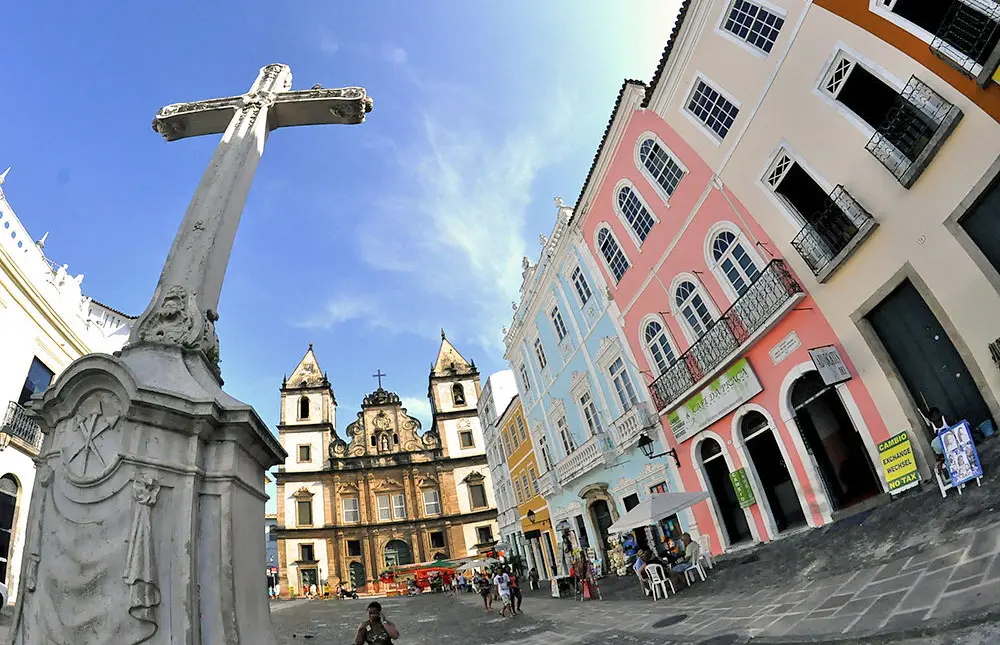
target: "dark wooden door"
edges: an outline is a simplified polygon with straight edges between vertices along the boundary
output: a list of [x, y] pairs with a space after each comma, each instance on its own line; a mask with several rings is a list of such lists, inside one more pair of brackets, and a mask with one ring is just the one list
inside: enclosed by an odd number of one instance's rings
[[983, 196], [977, 205], [960, 221], [961, 225], [995, 268], [1000, 272], [1000, 181], [997, 181]]

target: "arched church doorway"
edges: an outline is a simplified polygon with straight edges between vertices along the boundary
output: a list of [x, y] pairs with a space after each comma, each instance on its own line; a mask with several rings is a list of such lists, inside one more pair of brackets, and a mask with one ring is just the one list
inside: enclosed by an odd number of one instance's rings
[[606, 499], [598, 499], [590, 504], [591, 519], [596, 529], [599, 543], [597, 550], [601, 557], [602, 563], [607, 563], [606, 555], [608, 546], [609, 530], [614, 521], [610, 507]]
[[716, 507], [722, 520], [729, 546], [750, 540], [752, 536], [745, 512], [741, 507], [730, 478], [730, 471], [719, 444], [715, 439], [705, 438], [699, 448], [703, 469], [710, 493], [715, 501]]
[[384, 551], [385, 559], [385, 563], [387, 567], [402, 566], [413, 564], [412, 552], [408, 544], [401, 540], [391, 540], [386, 546]]
[[833, 509], [839, 511], [881, 493], [879, 481], [859, 431], [855, 427], [835, 387], [825, 385], [817, 371], [809, 371], [793, 383], [790, 394], [790, 401], [795, 413], [794, 419], [807, 449], [814, 457]]
[[12, 550], [13, 535], [19, 490], [19, 485], [13, 475], [7, 474], [0, 478], [0, 581], [9, 584], [7, 577]]
[[364, 565], [360, 562], [355, 561], [349, 564], [349, 570], [350, 584], [353, 589], [358, 590], [363, 589], [367, 583], [366, 573]]
[[740, 419], [740, 432], [778, 531], [781, 532], [804, 525], [806, 521], [790, 472], [778, 445], [773, 431], [764, 415], [754, 409]]

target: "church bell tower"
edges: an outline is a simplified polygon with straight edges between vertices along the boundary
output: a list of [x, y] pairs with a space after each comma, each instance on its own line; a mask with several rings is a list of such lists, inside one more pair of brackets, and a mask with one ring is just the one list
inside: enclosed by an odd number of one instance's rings
[[453, 458], [485, 454], [485, 442], [478, 415], [477, 406], [481, 390], [479, 375], [474, 362], [466, 360], [448, 339], [442, 328], [441, 335], [441, 344], [437, 358], [431, 367], [428, 395], [431, 405], [433, 417], [433, 428], [440, 438], [445, 455]]
[[281, 389], [281, 405], [279, 429], [280, 440], [288, 455], [285, 464], [285, 472], [318, 471], [324, 469], [327, 462], [327, 449], [336, 429], [336, 399], [326, 374], [322, 372], [310, 343], [307, 352], [289, 377], [284, 378]]

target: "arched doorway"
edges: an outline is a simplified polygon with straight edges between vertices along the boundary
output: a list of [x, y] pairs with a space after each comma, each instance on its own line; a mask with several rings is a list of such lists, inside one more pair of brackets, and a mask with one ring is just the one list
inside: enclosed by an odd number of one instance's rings
[[363, 589], [367, 584], [366, 573], [364, 565], [360, 562], [355, 561], [350, 563], [349, 568], [350, 585], [353, 589], [358, 590]]
[[19, 485], [13, 475], [7, 474], [0, 478], [0, 581], [9, 584], [7, 577], [12, 553], [11, 549], [19, 489]]
[[723, 523], [729, 546], [750, 540], [752, 536], [744, 509], [741, 508], [730, 478], [730, 471], [719, 444], [715, 439], [706, 438], [699, 448], [703, 468], [710, 492], [715, 500], [716, 506]]
[[384, 551], [385, 559], [385, 563], [387, 567], [402, 566], [413, 564], [412, 552], [409, 545], [405, 542], [401, 540], [391, 540], [386, 546]]
[[609, 535], [609, 528], [613, 524], [614, 520], [609, 504], [605, 499], [598, 499], [590, 504], [591, 519], [596, 530], [599, 543], [597, 551], [600, 555], [602, 563], [605, 567], [607, 562], [606, 554]]
[[753, 410], [744, 415], [740, 422], [740, 431], [749, 456], [772, 514], [777, 530], [781, 532], [804, 525], [806, 521], [790, 472], [767, 420], [760, 412]]
[[817, 371], [809, 371], [793, 383], [790, 393], [790, 403], [795, 412], [794, 420], [807, 449], [814, 457], [834, 511], [841, 510], [879, 494], [881, 490], [879, 480], [859, 432], [855, 427], [835, 387], [825, 385]]

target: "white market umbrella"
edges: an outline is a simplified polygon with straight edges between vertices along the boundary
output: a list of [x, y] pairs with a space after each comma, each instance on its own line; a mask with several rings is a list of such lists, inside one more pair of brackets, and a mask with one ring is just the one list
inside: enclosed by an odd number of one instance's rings
[[672, 492], [651, 494], [648, 499], [640, 503], [611, 525], [608, 529], [609, 533], [621, 533], [655, 524], [656, 522], [709, 498], [709, 493], [702, 491], [695, 492]]
[[457, 571], [469, 571], [481, 568], [487, 566], [488, 562], [485, 560], [476, 559], [468, 562], [457, 568]]

